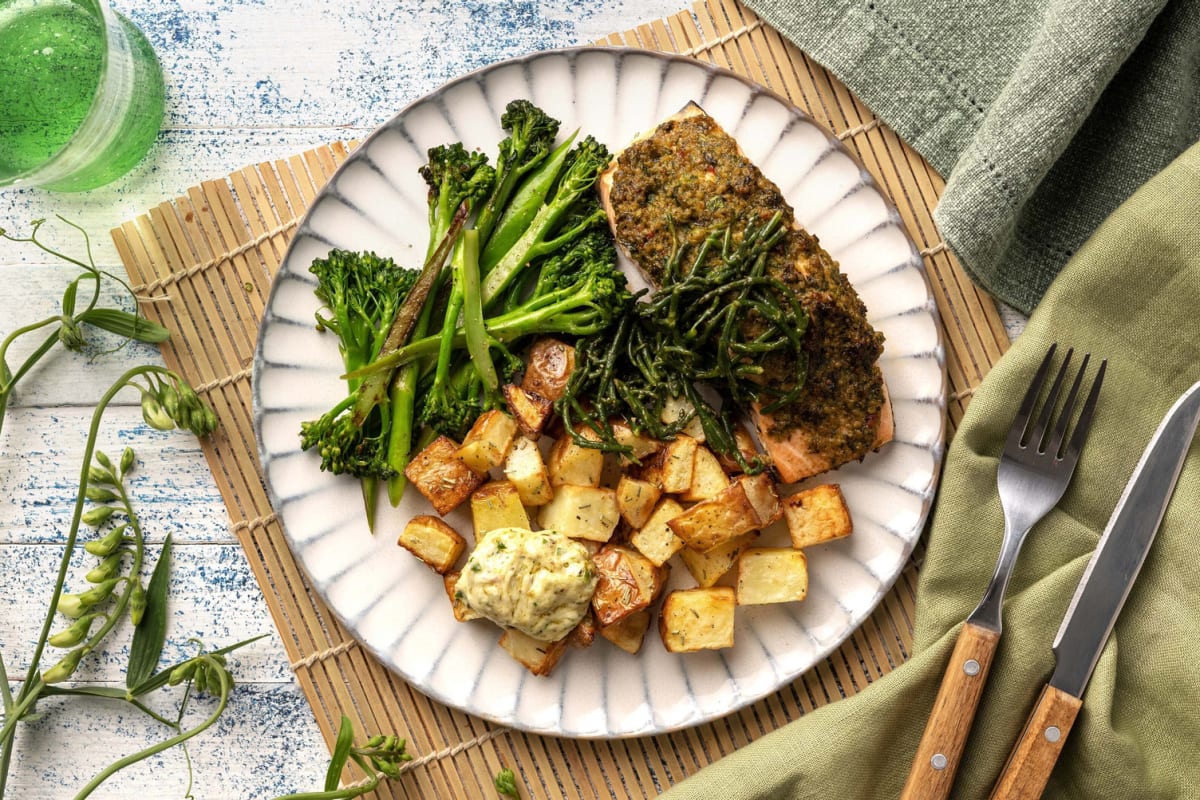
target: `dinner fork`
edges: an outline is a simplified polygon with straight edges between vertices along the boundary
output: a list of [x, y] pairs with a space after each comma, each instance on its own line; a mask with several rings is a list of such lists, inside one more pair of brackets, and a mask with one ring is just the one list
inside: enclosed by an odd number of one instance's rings
[[1092, 421], [1107, 362], [1100, 363], [1069, 441], [1066, 435], [1091, 354], [1085, 354], [1053, 429], [1049, 426], [1074, 350], [1069, 348], [1036, 419], [1033, 412], [1046, 381], [1058, 345], [1051, 345], [1034, 377], [1009, 430], [998, 467], [998, 489], [1005, 520], [1005, 528], [995, 572], [979, 604], [963, 624], [915, 756], [900, 800], [942, 800], [949, 795], [1002, 631], [1002, 601], [1021, 546], [1030, 529], [1058, 503], [1069, 484]]

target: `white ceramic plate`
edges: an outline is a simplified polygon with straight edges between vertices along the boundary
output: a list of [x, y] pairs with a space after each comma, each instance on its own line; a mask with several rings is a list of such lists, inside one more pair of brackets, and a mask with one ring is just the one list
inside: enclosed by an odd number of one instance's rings
[[[365, 646], [418, 689], [451, 706], [521, 729], [577, 737], [632, 736], [669, 731], [720, 717], [780, 688], [830, 653], [868, 616], [898, 575], [922, 529], [934, 491], [943, 444], [944, 368], [936, 312], [921, 261], [896, 212], [865, 171], [828, 132], [777, 96], [735, 75], [686, 58], [622, 49], [584, 48], [542, 53], [495, 65], [456, 80], [403, 110], [353, 153], [313, 203], [277, 275], [261, 328], [253, 375], [256, 423], [266, 484], [293, 551], [326, 603]], [[455, 623], [438, 576], [394, 543], [405, 520], [431, 509], [411, 487], [399, 510], [381, 502], [375, 537], [366, 529], [358, 482], [321, 473], [316, 455], [298, 450], [300, 421], [317, 417], [345, 395], [335, 338], [314, 330], [315, 299], [308, 264], [332, 248], [370, 249], [419, 269], [426, 242], [426, 186], [417, 173], [427, 147], [460, 140], [493, 156], [503, 133], [497, 120], [509, 99], [529, 98], [563, 123], [564, 133], [578, 126], [617, 152], [638, 134], [695, 100], [739, 141], [746, 153], [783, 191], [804, 224], [840, 263], [866, 303], [872, 323], [887, 336], [882, 366], [895, 410], [897, 440], [859, 463], [820, 478], [841, 483], [856, 525], [853, 536], [809, 551], [810, 590], [802, 603], [738, 608], [734, 649], [680, 656], [666, 653], [653, 627], [636, 657], [600, 640], [589, 649], [569, 651], [550, 677], [533, 677], [496, 645], [499, 630], [488, 622]], [[461, 509], [449, 518], [459, 531], [470, 532], [469, 521]], [[686, 569], [676, 568], [671, 581], [686, 586]]]

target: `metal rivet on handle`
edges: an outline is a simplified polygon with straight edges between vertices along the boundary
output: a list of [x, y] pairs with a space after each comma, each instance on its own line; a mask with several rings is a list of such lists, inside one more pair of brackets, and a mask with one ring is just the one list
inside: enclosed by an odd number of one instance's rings
[[964, 672], [969, 676], [974, 676], [979, 674], [980, 670], [980, 665], [978, 661], [973, 659], [969, 659], [964, 663], [963, 668]]
[[1044, 734], [1046, 740], [1052, 743], [1055, 743], [1059, 741], [1061, 737], [1061, 732], [1059, 728], [1055, 726], [1050, 726], [1045, 729]]
[[936, 770], [941, 770], [945, 769], [948, 763], [947, 757], [944, 754], [938, 753], [931, 757], [931, 766]]

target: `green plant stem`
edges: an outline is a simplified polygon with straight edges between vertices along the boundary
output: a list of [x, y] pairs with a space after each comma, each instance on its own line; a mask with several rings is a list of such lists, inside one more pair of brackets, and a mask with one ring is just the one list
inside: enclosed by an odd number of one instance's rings
[[374, 790], [380, 782], [380, 775], [358, 754], [352, 752], [351, 757], [368, 776], [364, 783], [348, 786], [333, 790], [296, 793], [278, 797], [274, 800], [344, 800], [361, 796]]
[[89, 470], [92, 464], [100, 423], [107, 406], [117, 394], [139, 375], [153, 373], [167, 373], [165, 368], [152, 365], [142, 365], [128, 370], [118, 378], [99, 400], [93, 413], [84, 448], [79, 485], [74, 506], [71, 523], [47, 613], [32, 657], [26, 671], [26, 678], [17, 697], [16, 705], [8, 715], [0, 732], [0, 797], [3, 797], [10, 765], [16, 725], [37, 699], [45, 685], [41, 679], [39, 666], [55, 617], [77, 540], [86, 498]]
[[124, 757], [114, 762], [99, 773], [75, 796], [75, 800], [82, 800], [87, 797], [102, 783], [121, 769], [186, 741], [204, 731], [217, 721], [227, 705], [232, 686], [228, 673], [222, 669], [218, 671], [221, 684], [221, 693], [217, 706], [207, 719], [195, 727], [145, 749]]

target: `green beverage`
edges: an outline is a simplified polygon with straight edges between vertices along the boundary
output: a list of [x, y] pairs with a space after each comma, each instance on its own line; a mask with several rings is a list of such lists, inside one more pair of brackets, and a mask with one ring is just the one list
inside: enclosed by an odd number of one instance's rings
[[149, 43], [138, 29], [99, 0], [0, 0], [0, 185], [34, 185], [62, 191], [79, 191], [103, 185], [126, 173], [143, 157], [155, 138], [162, 122], [164, 94], [161, 70]]

